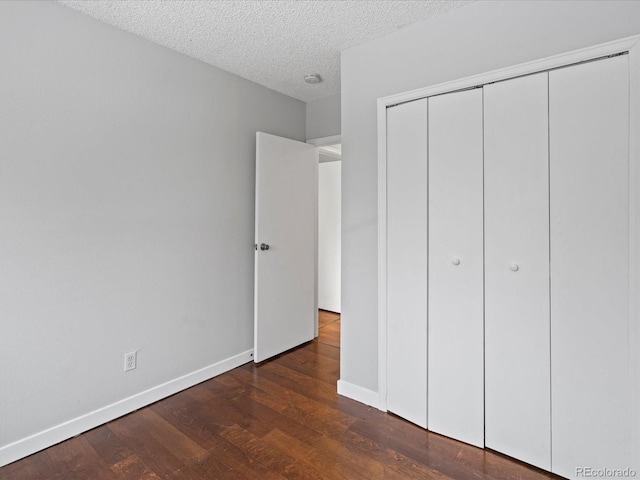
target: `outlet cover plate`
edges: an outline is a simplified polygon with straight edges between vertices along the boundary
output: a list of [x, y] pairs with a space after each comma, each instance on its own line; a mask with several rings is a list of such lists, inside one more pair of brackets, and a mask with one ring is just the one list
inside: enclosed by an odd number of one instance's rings
[[124, 370], [125, 372], [136, 369], [137, 364], [137, 354], [136, 350], [131, 352], [125, 353], [124, 360]]

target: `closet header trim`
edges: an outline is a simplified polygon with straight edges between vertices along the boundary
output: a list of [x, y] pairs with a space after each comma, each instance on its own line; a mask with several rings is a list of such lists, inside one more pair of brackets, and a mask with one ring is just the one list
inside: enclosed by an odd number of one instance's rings
[[518, 75], [507, 77], [497, 80], [491, 81], [465, 88], [437, 93], [427, 96], [420, 97], [405, 101], [386, 105], [386, 108], [390, 108], [426, 98], [427, 98], [454, 93], [482, 88], [486, 85], [492, 84], [524, 77], [544, 72], [548, 72], [578, 65], [602, 60], [623, 55], [628, 55], [628, 50], [621, 52], [576, 62], [556, 67]]

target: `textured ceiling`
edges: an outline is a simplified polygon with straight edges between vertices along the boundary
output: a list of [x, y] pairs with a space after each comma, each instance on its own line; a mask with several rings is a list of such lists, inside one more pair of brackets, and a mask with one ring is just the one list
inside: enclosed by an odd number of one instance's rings
[[[57, 0], [62, 4], [156, 43], [203, 61], [290, 96], [308, 102], [340, 92], [340, 51], [363, 42], [386, 35], [411, 23], [422, 21], [463, 5], [465, 0], [437, 0], [399, 1], [377, 0], [312, 0], [233, 0]], [[319, 73], [323, 79], [322, 83], [311, 85], [304, 83], [303, 76], [309, 73]]]

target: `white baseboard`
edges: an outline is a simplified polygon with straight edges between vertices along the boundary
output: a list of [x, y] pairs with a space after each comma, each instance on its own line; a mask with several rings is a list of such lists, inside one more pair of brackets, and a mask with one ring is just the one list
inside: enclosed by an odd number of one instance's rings
[[167, 397], [240, 366], [253, 360], [253, 350], [249, 350], [239, 354], [162, 384], [104, 407], [7, 445], [0, 448], [0, 467], [8, 464], [63, 441]]
[[337, 385], [337, 394], [344, 396], [373, 407], [380, 409], [380, 401], [378, 393], [351, 383], [342, 380], [338, 380]]

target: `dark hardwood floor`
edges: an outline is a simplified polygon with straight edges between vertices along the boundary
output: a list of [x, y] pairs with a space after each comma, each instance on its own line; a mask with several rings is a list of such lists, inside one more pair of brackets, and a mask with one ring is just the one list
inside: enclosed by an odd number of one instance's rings
[[426, 431], [401, 419], [337, 395], [336, 384], [339, 377], [339, 314], [320, 312], [320, 338], [260, 365], [247, 364], [154, 404], [0, 469], [0, 480], [91, 479], [187, 479], [198, 480], [221, 479], [357, 479], [366, 480], [389, 479], [513, 479], [526, 480], [558, 478], [492, 452], [472, 447]]
[[318, 317], [319, 336], [317, 339], [318, 342], [338, 348], [340, 347], [340, 314], [328, 311], [320, 310]]

